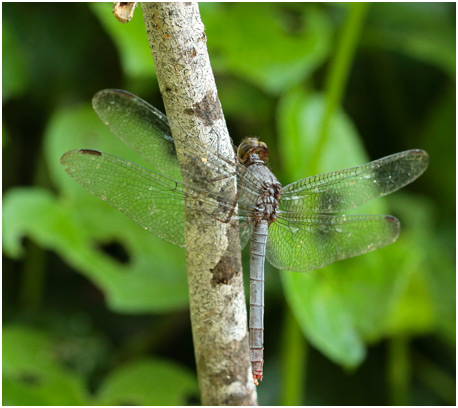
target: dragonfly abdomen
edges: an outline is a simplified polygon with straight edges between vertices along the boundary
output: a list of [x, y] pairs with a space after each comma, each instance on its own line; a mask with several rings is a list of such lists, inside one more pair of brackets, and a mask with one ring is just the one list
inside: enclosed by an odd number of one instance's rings
[[267, 220], [260, 220], [253, 229], [251, 240], [250, 269], [250, 315], [249, 320], [250, 342], [250, 356], [252, 367], [253, 378], [256, 385], [262, 380], [263, 374], [263, 336], [264, 328], [263, 324], [264, 318], [264, 265], [266, 249], [266, 245], [269, 225]]

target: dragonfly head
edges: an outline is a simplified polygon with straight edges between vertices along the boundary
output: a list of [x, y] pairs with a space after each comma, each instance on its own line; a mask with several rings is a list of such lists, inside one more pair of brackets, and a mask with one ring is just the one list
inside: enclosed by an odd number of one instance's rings
[[252, 137], [243, 139], [237, 150], [237, 154], [242, 164], [247, 166], [253, 163], [258, 162], [266, 162], [268, 155], [268, 148], [265, 143], [260, 141], [256, 138], [250, 138]]

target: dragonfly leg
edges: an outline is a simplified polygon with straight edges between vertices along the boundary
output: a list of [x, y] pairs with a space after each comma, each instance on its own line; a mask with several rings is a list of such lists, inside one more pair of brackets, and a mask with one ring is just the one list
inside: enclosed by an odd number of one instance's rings
[[[217, 151], [218, 158], [231, 166], [235, 165], [234, 164], [232, 160], [228, 159], [222, 155], [220, 153], [219, 141], [221, 140], [221, 137], [217, 131], [216, 131], [213, 127], [211, 131], [216, 137], [217, 143], [217, 147], [216, 151]], [[233, 153], [237, 152], [237, 147], [233, 142], [231, 138], [231, 144], [233, 149]], [[240, 164], [239, 158], [237, 154], [234, 154], [236, 162]]]

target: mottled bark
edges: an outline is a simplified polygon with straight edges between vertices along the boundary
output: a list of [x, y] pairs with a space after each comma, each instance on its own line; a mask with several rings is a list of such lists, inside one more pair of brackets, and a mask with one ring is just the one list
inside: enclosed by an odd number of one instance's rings
[[[191, 319], [196, 362], [203, 405], [256, 405], [256, 393], [251, 374], [247, 328], [247, 318], [240, 253], [237, 232], [227, 224], [211, 219], [193, 216], [189, 221], [186, 232], [187, 260]], [[200, 138], [209, 148], [233, 160], [233, 151], [219, 100], [206, 46], [206, 38], [197, 3], [142, 3], [146, 28], [167, 115], [190, 133]], [[180, 140], [184, 135], [174, 134], [177, 144], [177, 153], [180, 160]]]

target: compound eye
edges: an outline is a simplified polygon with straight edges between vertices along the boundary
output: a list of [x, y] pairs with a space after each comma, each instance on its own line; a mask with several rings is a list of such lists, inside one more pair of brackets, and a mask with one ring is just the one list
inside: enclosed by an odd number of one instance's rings
[[237, 153], [241, 162], [244, 163], [246, 162], [254, 150], [255, 152], [259, 145], [259, 141], [255, 138], [245, 138], [241, 143], [237, 149]]
[[261, 160], [264, 162], [267, 160], [269, 152], [268, 148], [266, 144], [262, 142], [259, 142], [259, 145], [257, 149], [256, 148], [256, 152]]

